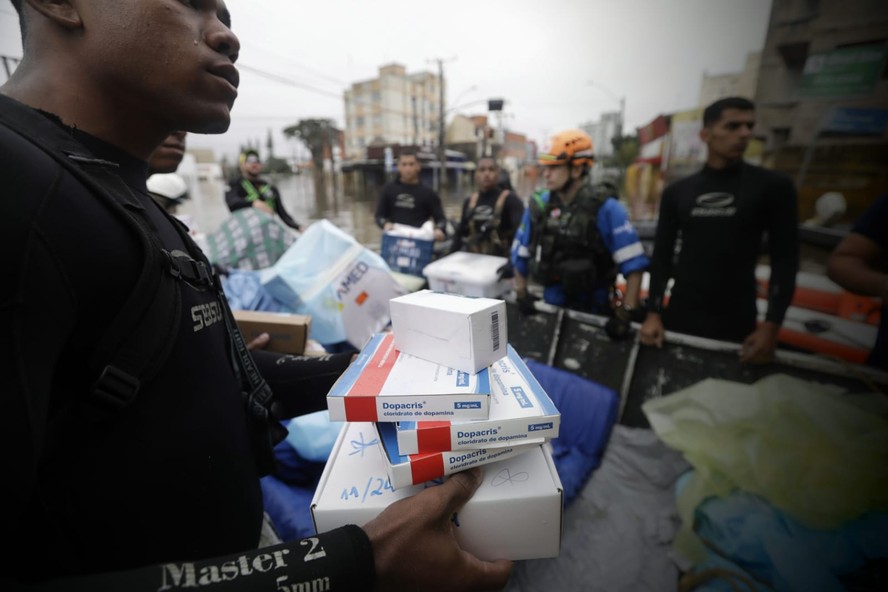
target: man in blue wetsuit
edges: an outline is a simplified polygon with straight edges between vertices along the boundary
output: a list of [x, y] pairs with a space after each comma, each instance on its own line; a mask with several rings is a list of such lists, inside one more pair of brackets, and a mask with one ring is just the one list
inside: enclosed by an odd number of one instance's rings
[[307, 539], [257, 549], [264, 515], [259, 478], [270, 470], [271, 445], [281, 437], [278, 420], [325, 408], [325, 393], [349, 364], [351, 354], [328, 355], [316, 360], [246, 349], [211, 267], [184, 230], [149, 195], [146, 185], [149, 157], [171, 132], [222, 133], [227, 129], [239, 82], [235, 62], [240, 48], [223, 1], [152, 0], [12, 0], [22, 24], [24, 58], [0, 92], [0, 183], [13, 198], [0, 202], [0, 239], [9, 264], [0, 299], [0, 467], [5, 480], [0, 492], [0, 534], [5, 549], [0, 560], [0, 590], [305, 590], [486, 590], [506, 585], [510, 561], [483, 562], [457, 546], [450, 517], [467, 501], [481, 480], [479, 472], [466, 472], [393, 505], [365, 524], [344, 526]]
[[[544, 287], [544, 301], [550, 304], [608, 316], [614, 315], [625, 323], [637, 316], [642, 275], [648, 264], [643, 247], [625, 209], [616, 199], [616, 188], [608, 184], [589, 184], [587, 177], [594, 158], [592, 140], [582, 130], [567, 130], [552, 136], [550, 149], [539, 157], [547, 189], [532, 196], [516, 235], [512, 250], [512, 260], [515, 270], [515, 288], [519, 306], [526, 311], [532, 308], [531, 296], [526, 289], [529, 278]], [[611, 304], [611, 295], [618, 272], [626, 278], [626, 290], [621, 302], [615, 309]]]

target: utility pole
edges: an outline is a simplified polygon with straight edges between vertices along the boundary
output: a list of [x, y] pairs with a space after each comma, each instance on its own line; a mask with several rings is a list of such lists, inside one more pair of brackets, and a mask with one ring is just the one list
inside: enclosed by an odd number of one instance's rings
[[414, 94], [412, 97], [411, 95], [412, 111], [413, 135], [413, 144], [416, 145], [418, 144], [418, 138], [419, 134], [418, 132], [417, 107], [417, 98]]
[[439, 133], [438, 150], [439, 172], [438, 178], [439, 182], [438, 192], [440, 192], [446, 189], [447, 183], [446, 164], [445, 127], [444, 81], [443, 68], [443, 62], [440, 58], [436, 60], [438, 65], [439, 106]]
[[[438, 138], [438, 185], [436, 189], [439, 191], [446, 190], [447, 185], [446, 164], [446, 149], [445, 142], [446, 131], [445, 127], [446, 123], [446, 119], [444, 77], [443, 65], [445, 60], [440, 58], [436, 58], [428, 61], [437, 63], [438, 69], [439, 107]], [[454, 57], [445, 61], [454, 61]]]

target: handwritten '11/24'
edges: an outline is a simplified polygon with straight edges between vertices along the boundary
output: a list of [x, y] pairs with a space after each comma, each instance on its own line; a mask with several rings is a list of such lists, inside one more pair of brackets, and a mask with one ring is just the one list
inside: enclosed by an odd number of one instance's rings
[[359, 499], [363, 504], [368, 497], [381, 496], [387, 491], [395, 491], [388, 478], [383, 479], [378, 477], [370, 477], [361, 492], [356, 485], [349, 488], [343, 488], [340, 498], [344, 500], [355, 499]]

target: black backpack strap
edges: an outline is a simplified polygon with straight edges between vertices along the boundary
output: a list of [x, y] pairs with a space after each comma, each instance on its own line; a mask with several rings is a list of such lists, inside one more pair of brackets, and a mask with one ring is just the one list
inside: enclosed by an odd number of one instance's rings
[[182, 238], [189, 253], [166, 250], [142, 204], [116, 173], [117, 164], [96, 158], [59, 126], [31, 108], [0, 95], [0, 123], [38, 147], [86, 187], [138, 237], [143, 255], [143, 266], [133, 291], [98, 341], [88, 363], [96, 370], [97, 378], [89, 394], [92, 410], [97, 419], [104, 419], [129, 405], [135, 399], [141, 385], [153, 379], [174, 348], [182, 314], [181, 281], [203, 290], [215, 287], [230, 338], [230, 360], [241, 385], [248, 414], [254, 452], [261, 472], [265, 475], [274, 468], [273, 446], [286, 436], [286, 431], [270, 413], [272, 392], [259, 373], [233, 318], [219, 279], [182, 224], [167, 214]]
[[119, 409], [129, 404], [135, 397], [142, 383], [151, 379], [169, 354], [174, 341], [171, 337], [178, 329], [181, 305], [178, 282], [167, 271], [170, 262], [163, 254], [163, 248], [142, 205], [116, 173], [117, 164], [96, 158], [60, 126], [32, 109], [7, 98], [0, 102], [0, 122], [39, 148], [86, 187], [124, 224], [130, 228], [140, 244], [144, 262], [134, 289], [106, 331], [100, 337], [89, 362], [96, 372], [97, 378], [90, 395], [92, 400], [102, 406]]
[[221, 281], [217, 281], [219, 300], [223, 310], [223, 316], [230, 338], [232, 364], [241, 382], [245, 407], [249, 424], [252, 448], [260, 475], [263, 476], [274, 471], [276, 464], [273, 447], [287, 436], [287, 431], [273, 415], [270, 411], [273, 397], [273, 392], [259, 371], [248, 349], [244, 338], [235, 321], [226, 297], [221, 286]]

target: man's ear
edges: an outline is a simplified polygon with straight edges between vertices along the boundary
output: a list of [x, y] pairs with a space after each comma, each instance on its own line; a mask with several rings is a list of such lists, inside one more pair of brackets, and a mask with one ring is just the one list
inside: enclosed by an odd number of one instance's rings
[[69, 0], [25, 0], [30, 7], [61, 27], [69, 29], [77, 29], [82, 27], [82, 20], [77, 7]]
[[699, 135], [700, 139], [702, 140], [704, 144], [708, 144], [710, 137], [710, 129], [705, 126], [700, 128]]

